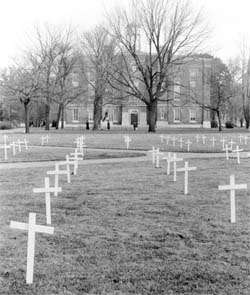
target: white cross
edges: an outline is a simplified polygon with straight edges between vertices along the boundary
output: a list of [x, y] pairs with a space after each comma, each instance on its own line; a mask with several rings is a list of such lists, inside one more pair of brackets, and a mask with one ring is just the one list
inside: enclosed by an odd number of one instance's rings
[[36, 232], [41, 233], [53, 234], [54, 232], [54, 227], [38, 225], [36, 223], [36, 214], [34, 213], [29, 213], [29, 222], [27, 223], [23, 223], [19, 222], [11, 221], [10, 226], [11, 228], [24, 230], [28, 231], [28, 236], [27, 257], [27, 264], [26, 279], [26, 283], [29, 284], [33, 283], [34, 262], [35, 250], [35, 234]]
[[240, 142], [241, 144], [243, 137], [244, 139], [244, 136], [240, 134], [239, 137]]
[[223, 139], [219, 141], [223, 142], [222, 143], [222, 149], [226, 148], [225, 147], [225, 142], [227, 141], [223, 136]]
[[176, 137], [172, 137], [173, 146], [175, 146], [175, 143], [177, 139]]
[[171, 152], [168, 152], [167, 156], [162, 158], [165, 160], [167, 160], [167, 175], [170, 175], [170, 166], [172, 159], [172, 157]]
[[174, 170], [173, 168], [174, 174], [173, 181], [176, 181], [177, 177], [177, 172], [176, 174], [177, 170], [177, 162], [179, 161], [183, 161], [183, 158], [177, 158], [176, 154], [174, 152], [174, 155], [172, 159], [173, 163], [173, 166]]
[[233, 144], [234, 144], [236, 143], [231, 140], [231, 141], [227, 143], [231, 145], [229, 148], [231, 150], [233, 150]]
[[78, 160], [77, 159], [72, 157], [71, 159], [69, 155], [66, 155], [66, 161], [62, 162], [59, 162], [59, 165], [67, 165], [65, 166], [70, 167], [70, 165], [74, 165], [74, 170], [73, 174], [76, 175], [77, 173], [78, 164]]
[[131, 141], [131, 138], [128, 136], [125, 137], [126, 148], [129, 149], [129, 145]]
[[182, 148], [183, 145], [182, 145], [184, 141], [182, 138], [182, 137], [178, 140], [180, 144], [180, 148]]
[[155, 161], [155, 153], [157, 149], [156, 150], [154, 146], [153, 146], [151, 151], [148, 152], [151, 153], [152, 153], [152, 162], [154, 165]]
[[8, 137], [5, 133], [3, 136], [4, 144], [7, 144], [7, 139]]
[[240, 184], [236, 185], [235, 182], [235, 177], [236, 176], [232, 175], [230, 177], [230, 184], [228, 185], [221, 185], [217, 188], [220, 190], [230, 190], [230, 194], [231, 210], [231, 223], [235, 223], [236, 222], [235, 205], [235, 190], [242, 189], [247, 189], [247, 184]]
[[216, 140], [213, 136], [212, 139], [209, 140], [212, 141], [212, 147], [216, 146], [215, 145], [215, 142]]
[[42, 145], [46, 144], [45, 143], [45, 139], [47, 144], [48, 144], [48, 139], [49, 139], [48, 135], [43, 136], [41, 137], [42, 141]]
[[71, 159], [76, 160], [83, 160], [83, 150], [77, 148], [73, 153], [70, 153], [70, 159], [73, 160]]
[[229, 157], [229, 152], [228, 154], [229, 150], [227, 143], [224, 148], [222, 150], [224, 151], [225, 149], [226, 153], [226, 158], [228, 161]]
[[167, 146], [169, 144], [169, 140], [172, 138], [168, 136], [165, 137]]
[[0, 148], [3, 148], [4, 150], [4, 159], [7, 160], [7, 151], [10, 147], [10, 145], [7, 145], [6, 142], [6, 140], [3, 145], [0, 146]]
[[235, 152], [237, 156], [237, 163], [240, 164], [240, 152], [244, 151], [242, 150], [244, 149], [239, 149], [239, 146], [236, 146], [236, 149], [231, 152]]
[[184, 193], [185, 195], [188, 194], [188, 171], [193, 171], [197, 169], [196, 167], [190, 167], [189, 168], [188, 163], [189, 162], [185, 161], [185, 165], [184, 168], [178, 168], [177, 171], [179, 172], [183, 172], [185, 173], [184, 178]]
[[161, 143], [163, 143], [164, 137], [164, 135], [160, 135], [159, 138], [160, 136]]
[[23, 143], [24, 143], [25, 149], [27, 150], [28, 149], [27, 140], [25, 138], [22, 142], [20, 139], [20, 144]]
[[16, 155], [16, 151], [15, 147], [18, 146], [14, 141], [10, 144], [8, 145], [12, 146], [13, 155], [15, 156]]
[[18, 151], [21, 152], [21, 140], [19, 138], [17, 141], [18, 149]]
[[199, 143], [199, 139], [200, 137], [197, 133], [196, 138], [196, 142]]
[[205, 144], [205, 140], [206, 136], [204, 135], [203, 134], [202, 139], [203, 144]]
[[159, 168], [160, 155], [164, 154], [158, 150], [160, 149], [158, 148], [155, 153], [156, 164], [155, 168]]
[[189, 139], [188, 142], [187, 140], [185, 144], [187, 145], [187, 150], [189, 153], [190, 149], [190, 144], [192, 143]]
[[[58, 186], [59, 182], [59, 175], [67, 175], [67, 180], [69, 184], [70, 182], [70, 174], [68, 169], [64, 170], [59, 170], [59, 163], [56, 163], [55, 166], [55, 170], [51, 171], [47, 171], [47, 174], [50, 175], [55, 175], [55, 188], [56, 188], [60, 187]], [[58, 192], [56, 191], [55, 190], [54, 196], [58, 196]]]
[[33, 193], [45, 193], [46, 212], [46, 223], [50, 225], [51, 223], [51, 204], [50, 193], [54, 193], [57, 192], [57, 193], [62, 191], [61, 187], [50, 187], [49, 184], [49, 177], [45, 177], [45, 187], [43, 188], [33, 188]]
[[248, 136], [246, 136], [244, 137], [245, 141], [245, 144], [247, 144]]

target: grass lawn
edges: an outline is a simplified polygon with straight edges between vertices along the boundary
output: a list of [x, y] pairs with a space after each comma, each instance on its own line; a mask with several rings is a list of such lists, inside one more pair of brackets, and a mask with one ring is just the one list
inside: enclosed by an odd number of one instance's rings
[[[250, 206], [249, 195], [250, 191], [249, 160], [245, 158], [239, 166], [234, 158], [228, 161], [224, 159], [191, 159], [189, 165], [198, 167], [196, 171], [190, 173], [190, 195], [183, 195], [183, 174], [178, 175], [176, 183], [172, 181], [172, 175], [167, 176], [165, 166], [156, 170], [149, 161], [145, 162], [80, 165], [78, 175], [72, 177], [72, 183], [61, 182], [63, 191], [58, 198], [52, 198], [52, 222], [55, 227], [55, 235], [37, 234], [34, 277], [34, 283], [30, 286], [25, 284], [27, 233], [9, 228], [10, 220], [27, 222], [29, 212], [37, 212], [37, 223], [45, 225], [44, 195], [32, 194], [32, 188], [43, 186], [47, 168], [12, 169], [0, 171], [1, 186], [0, 191], [0, 221], [1, 237], [0, 294], [37, 294], [42, 295], [65, 294], [144, 294], [152, 295], [165, 294], [169, 295], [180, 294], [212, 294], [243, 294], [250, 295], [250, 221], [249, 216]], [[248, 190], [236, 191], [236, 224], [230, 224], [230, 201], [229, 192], [218, 192], [218, 185], [228, 184], [230, 174], [235, 174], [236, 183], [248, 183]], [[85, 143], [95, 146], [111, 146], [119, 148], [121, 134], [112, 146], [113, 134], [105, 142], [102, 134], [97, 136], [96, 141], [89, 136]], [[149, 138], [146, 134], [134, 139], [136, 147], [150, 149], [156, 141], [160, 143], [159, 135]], [[59, 136], [53, 140], [66, 145], [76, 135], [66, 135], [68, 139], [66, 144]]]

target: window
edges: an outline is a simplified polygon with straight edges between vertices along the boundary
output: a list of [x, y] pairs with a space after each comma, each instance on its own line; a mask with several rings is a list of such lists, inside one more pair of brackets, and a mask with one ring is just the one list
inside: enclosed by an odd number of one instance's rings
[[196, 111], [194, 110], [190, 110], [189, 113], [190, 122], [196, 122]]
[[190, 86], [191, 88], [195, 88], [196, 87], [197, 77], [198, 75], [197, 70], [190, 70]]
[[88, 120], [91, 121], [93, 120], [93, 109], [88, 109]]
[[165, 110], [164, 109], [160, 109], [160, 119], [163, 120], [164, 120], [165, 116]]
[[74, 87], [78, 87], [79, 86], [78, 77], [77, 73], [72, 73], [72, 86]]
[[114, 122], [118, 122], [118, 109], [114, 109], [113, 112], [113, 120]]
[[179, 100], [180, 98], [181, 89], [180, 84], [180, 80], [178, 79], [179, 80], [175, 80], [174, 89], [174, 100]]
[[78, 108], [74, 108], [73, 111], [73, 120], [74, 122], [78, 122], [79, 120], [79, 109]]
[[180, 122], [180, 115], [181, 117], [180, 107], [176, 107], [175, 109], [174, 107], [174, 121], [176, 122]]

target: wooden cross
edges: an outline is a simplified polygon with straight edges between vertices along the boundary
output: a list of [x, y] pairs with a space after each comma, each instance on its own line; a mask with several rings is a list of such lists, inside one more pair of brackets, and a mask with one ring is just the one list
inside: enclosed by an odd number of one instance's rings
[[233, 144], [234, 144], [236, 143], [231, 140], [231, 141], [227, 143], [231, 145], [229, 148], [231, 150], [233, 150]]
[[74, 169], [73, 174], [76, 175], [77, 173], [78, 164], [78, 160], [77, 159], [72, 157], [71, 159], [69, 155], [66, 155], [66, 161], [64, 162], [59, 162], [59, 165], [66, 165], [67, 167], [69, 166], [70, 168], [70, 165], [74, 165]]
[[12, 146], [13, 155], [15, 156], [16, 154], [16, 146], [18, 146], [14, 141], [10, 144], [8, 145]]
[[205, 140], [206, 136], [204, 135], [203, 134], [202, 139], [203, 144], [205, 144]]
[[188, 153], [190, 150], [190, 144], [192, 143], [189, 139], [188, 141], [186, 141], [187, 149]]
[[236, 152], [237, 158], [237, 163], [240, 164], [240, 152], [244, 151], [242, 150], [244, 149], [239, 149], [239, 146], [236, 146], [236, 149], [231, 152]]
[[177, 158], [176, 154], [174, 152], [174, 155], [172, 159], [173, 163], [173, 169], [174, 173], [173, 176], [174, 174], [173, 181], [176, 181], [177, 177], [177, 172], [176, 174], [177, 170], [177, 162], [179, 161], [183, 161], [183, 158]]
[[169, 151], [167, 157], [163, 157], [164, 160], [167, 160], [167, 175], [170, 175], [170, 166], [172, 159], [171, 151], [170, 153]]
[[182, 148], [183, 145], [182, 145], [184, 141], [183, 141], [182, 137], [178, 140], [180, 144], [180, 148]]
[[3, 145], [0, 146], [0, 148], [3, 148], [4, 150], [4, 159], [7, 160], [7, 151], [10, 147], [10, 145], [7, 145], [6, 140]]
[[199, 143], [199, 139], [200, 137], [197, 133], [196, 138], [196, 142]]
[[7, 139], [8, 137], [5, 133], [3, 136], [4, 144], [7, 144]]
[[46, 223], [50, 225], [51, 223], [51, 204], [50, 193], [54, 193], [57, 192], [57, 193], [62, 191], [61, 187], [50, 187], [49, 184], [49, 177], [45, 177], [45, 187], [43, 188], [33, 188], [33, 193], [45, 193], [46, 212]]
[[165, 137], [167, 146], [169, 144], [169, 140], [172, 138], [168, 136]]
[[240, 134], [239, 137], [240, 142], [241, 144], [243, 137], [244, 139], [244, 136]]
[[176, 137], [172, 137], [173, 146], [175, 146], [175, 143], [177, 139]]
[[[70, 153], [70, 159], [73, 160], [71, 159], [76, 160], [83, 160], [83, 152], [80, 148], [80, 151], [77, 147], [73, 153]], [[73, 157], [73, 158], [71, 157], [72, 155]]]
[[155, 152], [156, 165], [155, 168], [159, 168], [159, 165], [160, 155], [164, 154], [163, 153], [159, 151], [159, 147]]
[[189, 168], [188, 163], [189, 162], [185, 161], [185, 165], [184, 168], [178, 168], [177, 171], [179, 172], [183, 172], [185, 173], [184, 178], [184, 193], [185, 195], [188, 194], [188, 173], [189, 171], [193, 171], [197, 169], [196, 167], [190, 167]]
[[151, 153], [152, 153], [152, 162], [154, 165], [155, 161], [155, 153], [157, 149], [156, 150], [154, 146], [153, 146], [151, 151], [148, 152]]
[[[69, 184], [70, 182], [70, 173], [68, 169], [64, 170], [59, 170], [59, 163], [56, 163], [55, 166], [55, 170], [51, 171], [47, 171], [47, 174], [50, 175], [55, 175], [55, 188], [56, 188], [60, 187], [58, 186], [59, 182], [59, 175], [67, 175], [67, 180]], [[54, 196], [58, 196], [58, 192], [56, 191], [55, 190]]]
[[17, 141], [18, 149], [18, 151], [21, 152], [21, 140], [19, 138]]
[[129, 149], [129, 145], [131, 141], [131, 138], [128, 136], [125, 137], [126, 148]]
[[24, 143], [24, 144], [26, 151], [28, 149], [27, 140], [25, 138], [24, 140], [19, 142]]
[[247, 189], [247, 184], [240, 184], [236, 185], [235, 182], [235, 177], [236, 176], [232, 175], [230, 177], [230, 184], [228, 185], [221, 185], [217, 188], [220, 190], [228, 190], [230, 191], [230, 195], [231, 211], [231, 223], [235, 223], [236, 222], [235, 205], [235, 190], [243, 189]]
[[54, 227], [38, 225], [36, 223], [36, 214], [34, 213], [29, 213], [29, 222], [27, 223], [23, 223], [19, 222], [11, 221], [10, 226], [11, 228], [16, 229], [24, 230], [28, 231], [28, 236], [27, 257], [27, 262], [26, 279], [26, 283], [29, 284], [33, 283], [34, 262], [35, 250], [35, 234], [36, 232], [41, 233], [53, 234], [54, 232]]
[[229, 152], [228, 154], [229, 149], [227, 144], [226, 143], [225, 148], [221, 149], [224, 151], [225, 149], [226, 153], [226, 158], [228, 161], [229, 157]]
[[246, 136], [244, 137], [245, 141], [245, 144], [247, 144], [248, 136]]
[[42, 145], [46, 144], [45, 143], [45, 139], [47, 144], [48, 144], [48, 139], [49, 139], [48, 135], [44, 136], [41, 137], [42, 141]]
[[209, 140], [212, 141], [212, 147], [216, 146], [215, 145], [215, 142], [216, 140], [213, 136], [212, 139]]
[[222, 143], [222, 149], [226, 148], [225, 147], [225, 142], [227, 141], [223, 136], [223, 139], [219, 141], [223, 142]]
[[165, 136], [161, 134], [159, 137], [160, 137], [161, 143], [163, 143], [164, 137]]

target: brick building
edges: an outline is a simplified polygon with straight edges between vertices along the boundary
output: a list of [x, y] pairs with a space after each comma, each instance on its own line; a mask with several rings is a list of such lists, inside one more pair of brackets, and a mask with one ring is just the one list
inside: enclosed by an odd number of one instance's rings
[[[183, 64], [176, 69], [173, 81], [173, 85], [165, 95], [162, 100], [158, 102], [157, 121], [157, 129], [173, 126], [201, 126], [210, 128], [211, 115], [210, 111], [202, 109], [196, 102], [210, 103], [210, 87], [208, 78], [211, 73], [212, 62], [212, 58], [198, 56], [189, 59]], [[135, 121], [139, 127], [147, 127], [147, 114], [146, 105], [135, 97], [131, 97], [124, 101], [114, 104], [104, 104], [103, 109], [103, 115], [108, 112], [108, 116], [111, 126], [116, 125], [124, 127], [130, 127]], [[82, 99], [68, 105], [65, 111], [65, 121], [66, 125], [85, 125], [87, 120], [92, 124], [93, 118], [93, 105], [94, 91], [88, 86], [88, 90]]]

